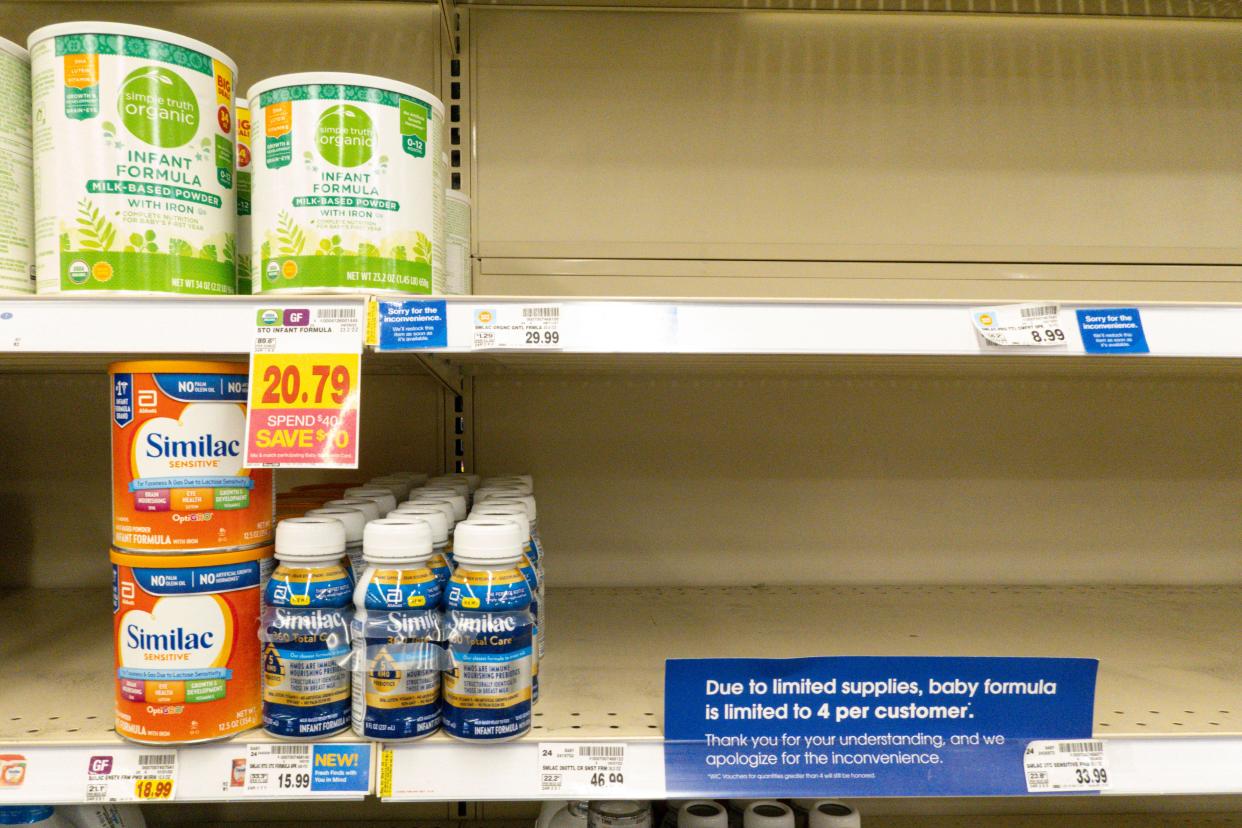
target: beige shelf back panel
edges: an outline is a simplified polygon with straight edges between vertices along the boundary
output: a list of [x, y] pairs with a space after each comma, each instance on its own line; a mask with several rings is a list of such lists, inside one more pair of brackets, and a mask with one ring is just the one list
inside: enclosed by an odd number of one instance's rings
[[1119, 367], [1072, 373], [1015, 370], [1013, 364], [901, 373], [873, 360], [858, 370], [766, 367], [620, 371], [599, 368], [541, 374], [495, 373], [474, 380], [475, 459], [480, 473], [529, 472], [536, 476], [541, 529], [550, 545], [548, 579], [559, 586], [640, 585], [1069, 583], [1237, 584], [1242, 578], [1237, 506], [1242, 500], [1242, 403], [1236, 372], [1187, 376]]
[[[109, 385], [105, 369], [90, 373], [0, 374], [0, 397], [4, 418], [3, 437], [0, 441], [0, 468], [6, 470], [0, 483], [0, 502], [4, 539], [0, 546], [0, 587], [102, 586], [110, 582], [108, 549], [111, 537]], [[439, 389], [431, 380], [416, 376], [367, 373], [364, 380], [361, 425], [361, 468], [357, 471], [277, 471], [277, 491], [308, 481], [363, 479], [397, 469], [424, 470], [442, 467], [442, 407]]]
[[[473, 173], [478, 253], [485, 271], [504, 275], [506, 258], [542, 260], [556, 273], [580, 259], [616, 259], [1217, 264], [1242, 264], [1237, 222], [1242, 123], [1242, 29], [1230, 22], [986, 15], [945, 15], [738, 11], [539, 10], [473, 6], [469, 7], [470, 89], [476, 144]], [[645, 293], [648, 288], [591, 282], [579, 292], [571, 274], [555, 282], [559, 292]], [[909, 288], [904, 298], [937, 297], [938, 283], [932, 278]], [[1204, 280], [1203, 271], [1171, 271], [1167, 279]], [[682, 293], [717, 294], [698, 280]], [[499, 285], [519, 293], [521, 278]]]
[[0, 36], [24, 45], [28, 34], [42, 25], [77, 20], [103, 20], [151, 26], [199, 39], [225, 52], [239, 65], [238, 94], [243, 95], [252, 83], [279, 74], [309, 71], [343, 71], [372, 74], [409, 82], [436, 93], [439, 87], [440, 38], [443, 32], [436, 3], [338, 1], [334, 2], [39, 2], [0, 2]]

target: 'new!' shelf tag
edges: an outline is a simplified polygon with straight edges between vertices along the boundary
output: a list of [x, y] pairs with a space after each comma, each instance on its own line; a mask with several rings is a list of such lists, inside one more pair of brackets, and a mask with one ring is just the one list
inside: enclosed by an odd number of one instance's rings
[[365, 304], [361, 302], [259, 309], [256, 321], [256, 333], [250, 360], [249, 398], [244, 466], [280, 468], [358, 468], [358, 424], [360, 401], [362, 327], [365, 320]]
[[975, 308], [971, 310], [972, 324], [986, 347], [1031, 347], [1046, 348], [1066, 345], [1066, 335], [1060, 322], [1058, 305], [1042, 303], [1026, 303], [991, 307]]

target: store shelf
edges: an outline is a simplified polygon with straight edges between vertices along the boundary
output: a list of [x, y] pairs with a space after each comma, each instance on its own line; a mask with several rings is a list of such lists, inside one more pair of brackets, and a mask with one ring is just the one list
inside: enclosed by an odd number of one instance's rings
[[[548, 599], [548, 655], [541, 670], [542, 697], [530, 737], [497, 746], [464, 745], [441, 735], [413, 744], [390, 746], [391, 774], [382, 774], [378, 789], [398, 800], [540, 799], [538, 764], [539, 742], [624, 742], [635, 770], [618, 796], [663, 797], [662, 686], [665, 657], [788, 657], [814, 655], [978, 655], [1099, 657], [1095, 735], [1110, 741], [1115, 795], [1242, 793], [1236, 769], [1242, 761], [1242, 654], [1235, 631], [1242, 626], [1242, 587], [1166, 588], [1138, 587], [759, 587], [714, 589], [553, 589]], [[0, 697], [0, 753], [33, 753], [41, 750], [118, 749], [125, 744], [111, 729], [112, 696], [109, 597], [102, 590], [8, 592], [0, 603], [0, 625], [27, 633], [0, 643], [0, 662], [6, 665], [6, 690]], [[228, 799], [242, 794], [218, 790], [234, 758], [245, 756], [245, 744], [267, 741], [254, 731], [230, 742], [182, 748], [178, 799]], [[20, 798], [22, 792], [0, 788], [2, 798]]]

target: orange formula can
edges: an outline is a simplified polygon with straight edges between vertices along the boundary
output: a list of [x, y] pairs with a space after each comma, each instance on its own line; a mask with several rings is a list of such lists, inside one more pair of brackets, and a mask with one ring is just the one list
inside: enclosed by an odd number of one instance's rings
[[123, 550], [160, 552], [228, 550], [271, 544], [273, 528], [273, 472], [268, 469], [242, 469], [248, 385], [247, 365], [233, 363], [189, 361], [118, 362], [110, 366], [112, 385], [113, 545]]
[[233, 552], [179, 555], [153, 555], [112, 550], [116, 700], [116, 732], [132, 740], [147, 743], [186, 743], [226, 738], [261, 725], [260, 655], [258, 634], [261, 588], [272, 567], [272, 546]]

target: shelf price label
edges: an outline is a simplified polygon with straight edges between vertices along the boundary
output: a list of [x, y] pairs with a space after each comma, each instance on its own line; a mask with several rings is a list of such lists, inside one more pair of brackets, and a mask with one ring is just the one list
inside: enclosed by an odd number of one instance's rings
[[1110, 783], [1105, 742], [1098, 740], [1080, 740], [1076, 741], [1035, 741], [1027, 746], [1023, 762], [1026, 776], [1028, 792], [1035, 793], [1099, 791], [1109, 789]]
[[329, 792], [339, 792], [368, 793], [370, 778], [370, 747], [365, 745], [309, 744], [292, 745], [280, 744], [250, 744], [240, 772], [244, 774], [244, 788], [248, 795], [288, 797]]
[[259, 309], [256, 319], [255, 336], [250, 362], [249, 400], [244, 465], [248, 467], [291, 468], [358, 468], [362, 332], [366, 306], [361, 302], [347, 304]]
[[134, 788], [135, 798], [142, 801], [154, 801], [171, 799], [173, 788], [173, 779], [141, 779], [135, 781]]
[[539, 747], [539, 789], [541, 793], [596, 798], [604, 794], [623, 791], [627, 775], [631, 769], [626, 766], [627, 751], [624, 743], [540, 742]]
[[531, 305], [499, 304], [474, 309], [472, 319], [473, 330], [472, 345], [474, 350], [497, 349], [546, 350], [559, 350], [563, 348], [561, 327], [562, 307], [556, 304]]
[[986, 349], [1015, 347], [1026, 348], [1047, 348], [1064, 347], [1067, 343], [1066, 328], [1060, 323], [1060, 310], [1058, 305], [1047, 303], [1024, 303], [1011, 305], [977, 308], [971, 310], [972, 323]]
[[178, 764], [177, 751], [145, 751], [127, 750], [90, 756], [87, 765], [87, 781], [85, 798], [87, 802], [155, 802], [173, 800], [175, 792]]

